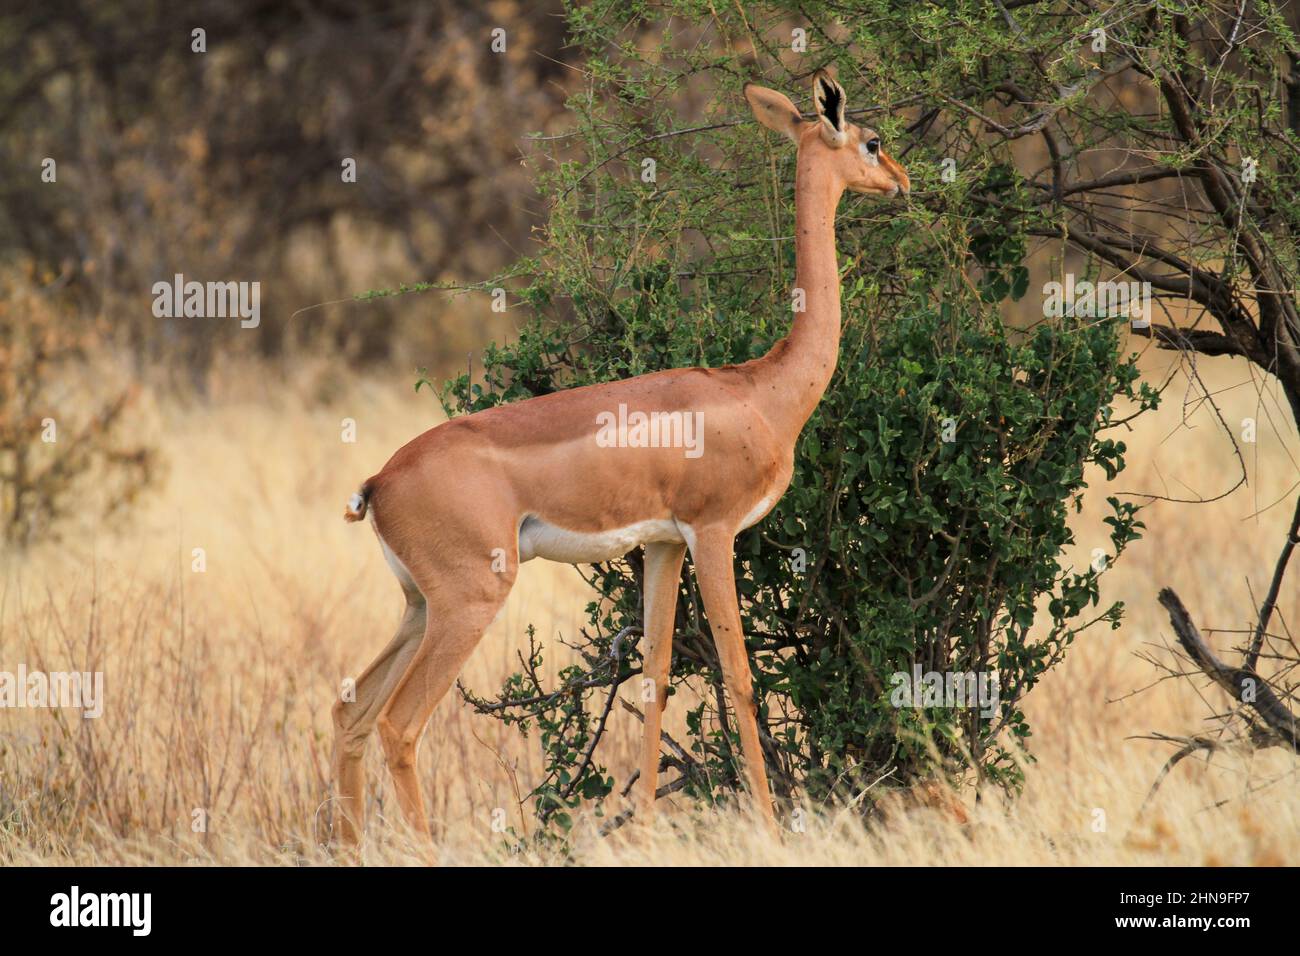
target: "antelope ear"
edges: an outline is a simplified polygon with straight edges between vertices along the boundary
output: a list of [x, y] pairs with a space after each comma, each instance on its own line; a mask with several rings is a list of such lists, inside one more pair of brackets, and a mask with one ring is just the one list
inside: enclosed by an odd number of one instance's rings
[[752, 83], [747, 83], [744, 88], [744, 94], [756, 119], [764, 126], [787, 137], [798, 146], [799, 140], [799, 133], [803, 123], [801, 115], [790, 99], [781, 93]]
[[826, 144], [835, 148], [842, 147], [847, 141], [847, 133], [845, 119], [845, 92], [829, 70], [821, 68], [813, 77], [813, 97], [815, 109], [819, 118], [819, 129], [822, 137]]

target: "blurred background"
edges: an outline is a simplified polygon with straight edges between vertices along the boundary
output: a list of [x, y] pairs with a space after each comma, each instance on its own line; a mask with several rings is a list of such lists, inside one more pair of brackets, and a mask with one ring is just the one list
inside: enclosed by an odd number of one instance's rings
[[[539, 217], [524, 160], [528, 133], [550, 133], [564, 124], [563, 105], [570, 80], [559, 1], [287, 3], [212, 0], [194, 3], [57, 1], [45, 4], [8, 4], [0, 20], [0, 262], [12, 282], [29, 281], [132, 353], [137, 373], [165, 371], [203, 392], [220, 362], [245, 354], [281, 359], [324, 350], [341, 360], [439, 366], [508, 327], [484, 298], [452, 300], [445, 296], [324, 306], [295, 316], [304, 307], [418, 280], [481, 281], [526, 250]], [[222, 321], [154, 318], [150, 287], [178, 272], [198, 280], [260, 281], [263, 320], [257, 329], [233, 330]], [[489, 50], [490, 30], [509, 23], [504, 52]], [[42, 162], [53, 158], [58, 181], [42, 182]], [[355, 160], [355, 182], [343, 182], [343, 160]], [[194, 52], [195, 29], [203, 29], [206, 52]]]

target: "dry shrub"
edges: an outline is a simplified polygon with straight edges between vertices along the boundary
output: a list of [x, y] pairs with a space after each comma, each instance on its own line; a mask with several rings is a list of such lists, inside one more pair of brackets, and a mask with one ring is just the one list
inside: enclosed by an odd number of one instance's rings
[[13, 274], [0, 278], [0, 540], [23, 546], [37, 537], [57, 535], [61, 521], [71, 515], [113, 517], [149, 484], [157, 471], [158, 455], [149, 445], [122, 437], [124, 420], [139, 396], [136, 386], [118, 382], [96, 355], [103, 329], [101, 322], [77, 320], [70, 308], [60, 303], [56, 282], [39, 288]]

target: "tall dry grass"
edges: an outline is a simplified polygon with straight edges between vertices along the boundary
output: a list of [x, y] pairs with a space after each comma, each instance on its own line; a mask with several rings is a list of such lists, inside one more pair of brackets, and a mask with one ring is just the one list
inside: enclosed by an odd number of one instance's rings
[[[402, 602], [369, 530], [339, 520], [343, 501], [393, 450], [439, 418], [428, 395], [413, 395], [405, 375], [351, 381], [322, 366], [285, 381], [256, 368], [227, 369], [208, 405], [155, 401], [135, 426], [168, 455], [168, 478], [122, 524], [98, 525], [91, 507], [60, 544], [0, 557], [0, 669], [103, 670], [107, 701], [102, 718], [88, 721], [72, 710], [0, 710], [0, 864], [328, 863], [330, 710], [341, 678], [357, 674], [392, 635]], [[1176, 768], [1144, 813], [1138, 812], [1169, 748], [1134, 735], [1197, 732], [1225, 699], [1202, 681], [1156, 681], [1160, 674], [1138, 655], [1163, 652], [1172, 635], [1154, 600], [1159, 586], [1175, 586], [1202, 626], [1243, 627], [1271, 571], [1289, 506], [1271, 507], [1300, 477], [1296, 437], [1274, 400], [1260, 397], [1240, 363], [1202, 361], [1202, 372], [1234, 428], [1247, 416], [1259, 420], [1258, 441], [1245, 449], [1250, 484], [1212, 505], [1155, 504], [1144, 513], [1151, 530], [1104, 578], [1103, 596], [1130, 604], [1123, 629], [1087, 633], [1029, 699], [1033, 755], [1019, 800], [962, 793], [971, 822], [927, 810], [895, 813], [870, 833], [853, 819], [808, 808], [802, 830], [771, 841], [739, 813], [702, 814], [673, 800], [652, 834], [620, 831], [603, 839], [583, 820], [569, 858], [534, 849], [513, 853], [492, 826], [495, 810], [520, 834], [532, 828], [521, 799], [542, 768], [538, 746], [450, 698], [439, 707], [421, 746], [421, 774], [442, 860], [449, 863], [1194, 864], [1300, 863], [1300, 814], [1293, 759], [1279, 752], [1187, 760]], [[1093, 499], [1077, 521], [1078, 545], [1065, 560], [1083, 564], [1106, 541], [1099, 499], [1122, 489], [1209, 498], [1234, 484], [1237, 460], [1209, 410], [1178, 379], [1163, 410], [1134, 424], [1130, 469], [1112, 486], [1093, 475]], [[554, 639], [577, 632], [589, 595], [574, 569], [533, 561], [464, 672], [464, 681], [478, 691], [492, 690], [512, 668], [527, 623], [548, 641], [553, 669], [565, 659]], [[419, 860], [392, 824], [397, 808], [376, 746], [371, 748], [368, 861], [399, 863]], [[634, 766], [638, 727], [621, 713], [604, 750], [609, 767], [622, 777]], [[1292, 628], [1300, 607], [1295, 575], [1279, 610]], [[1156, 379], [1174, 358], [1151, 355], [1145, 365]], [[358, 424], [355, 444], [340, 440], [344, 417]], [[194, 548], [202, 548], [207, 570], [193, 571]], [[1231, 635], [1216, 635], [1212, 642], [1226, 653]], [[207, 830], [194, 832], [197, 810]]]

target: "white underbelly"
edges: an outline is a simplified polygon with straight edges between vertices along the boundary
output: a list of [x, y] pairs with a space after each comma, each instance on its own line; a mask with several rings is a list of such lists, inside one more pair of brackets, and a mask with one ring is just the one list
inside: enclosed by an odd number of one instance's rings
[[769, 496], [760, 500], [741, 521], [739, 526], [739, 530], [744, 530], [752, 526], [764, 517], [771, 509], [774, 503], [774, 496]]
[[522, 522], [519, 532], [519, 561], [523, 562], [538, 557], [563, 563], [582, 564], [615, 560], [643, 544], [655, 542], [688, 543], [683, 530], [674, 519], [654, 519], [638, 522], [624, 527], [598, 532], [582, 532], [569, 530], [546, 522], [534, 516], [529, 516]]

